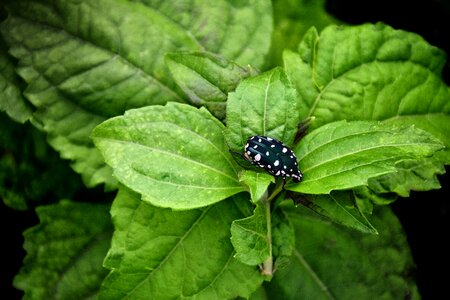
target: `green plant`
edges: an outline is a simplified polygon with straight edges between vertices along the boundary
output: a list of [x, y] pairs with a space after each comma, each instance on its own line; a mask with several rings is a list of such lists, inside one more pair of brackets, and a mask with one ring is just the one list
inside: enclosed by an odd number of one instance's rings
[[[30, 123], [47, 134], [47, 141], [63, 158], [71, 160], [73, 170], [80, 174], [86, 187], [104, 185], [108, 191], [119, 190], [112, 204], [64, 200], [36, 208], [41, 223], [25, 233], [27, 255], [24, 266], [15, 279], [15, 286], [25, 291], [26, 298], [115, 298], [152, 299], [184, 298], [217, 299], [237, 298], [376, 299], [420, 298], [413, 280], [405, 275], [414, 265], [399, 223], [387, 205], [400, 196], [407, 197], [410, 191], [440, 188], [436, 175], [444, 173], [444, 166], [450, 162], [450, 95], [440, 75], [446, 55], [416, 35], [381, 24], [354, 26], [329, 25], [319, 33], [314, 27], [306, 31], [289, 22], [303, 38], [295, 49], [285, 49], [296, 43], [281, 26], [280, 2], [275, 3], [277, 23], [272, 24], [272, 4], [268, 1], [173, 2], [100, 0], [92, 1], [20, 1], [4, 3], [8, 16], [1, 26], [2, 90], [0, 108], [16, 121]], [[303, 176], [301, 183], [287, 182], [241, 166], [231, 152], [241, 151], [251, 135], [266, 135], [283, 141], [296, 153]], [[28, 203], [18, 188], [13, 192], [22, 196], [13, 198], [1, 190], [7, 204], [21, 209], [34, 205], [44, 192], [39, 193]], [[325, 25], [330, 18], [316, 6], [310, 7]], [[14, 168], [9, 155], [3, 155], [4, 169]], [[296, 137], [302, 124], [308, 132], [297, 144]], [[56, 194], [61, 198], [71, 197], [72, 192]], [[56, 182], [47, 186], [50, 191], [62, 183]], [[64, 179], [78, 178], [71, 173]], [[281, 60], [284, 66], [272, 65]]]

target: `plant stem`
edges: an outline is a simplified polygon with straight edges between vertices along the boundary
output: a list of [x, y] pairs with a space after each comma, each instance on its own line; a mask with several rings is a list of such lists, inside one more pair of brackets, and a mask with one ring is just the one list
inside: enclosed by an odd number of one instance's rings
[[273, 274], [273, 266], [272, 245], [272, 241], [271, 220], [271, 216], [270, 203], [269, 198], [263, 200], [262, 202], [265, 207], [267, 232], [267, 237], [269, 244], [269, 251], [270, 255], [269, 256], [263, 264], [261, 273], [264, 275], [272, 276]]
[[267, 238], [269, 245], [269, 251], [270, 255], [263, 263], [261, 272], [263, 275], [272, 276], [274, 271], [273, 265], [272, 242], [272, 238], [271, 207], [271, 201], [283, 190], [283, 186], [281, 181], [277, 181], [277, 183], [274, 189], [268, 198], [267, 195], [261, 200], [262, 205], [264, 205], [266, 218], [267, 234]]

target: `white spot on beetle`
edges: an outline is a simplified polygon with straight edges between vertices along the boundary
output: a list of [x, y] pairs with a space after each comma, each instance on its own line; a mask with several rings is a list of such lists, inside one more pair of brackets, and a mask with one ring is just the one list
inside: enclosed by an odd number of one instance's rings
[[260, 137], [258, 140], [258, 142], [261, 142], [262, 141]]
[[275, 166], [278, 166], [279, 164], [279, 160], [274, 160], [276, 161], [272, 164]]
[[269, 137], [267, 137], [268, 142], [269, 141], [272, 141], [273, 139]]
[[285, 153], [289, 150], [288, 149], [284, 147], [282, 150], [283, 153]]
[[277, 171], [277, 173], [275, 173], [275, 176], [279, 176], [280, 175], [280, 171]]
[[262, 156], [258, 153], [259, 154], [255, 155], [254, 160], [256, 161], [260, 161], [261, 157]]
[[256, 145], [252, 148], [257, 149], [258, 145]]
[[267, 169], [271, 169], [271, 165], [266, 166], [269, 168]]
[[285, 169], [287, 169], [287, 166], [285, 165], [282, 167]]
[[269, 156], [270, 153], [268, 152], [270, 151], [266, 151], [266, 156]]
[[271, 148], [274, 148], [276, 146], [273, 144], [272, 143]]

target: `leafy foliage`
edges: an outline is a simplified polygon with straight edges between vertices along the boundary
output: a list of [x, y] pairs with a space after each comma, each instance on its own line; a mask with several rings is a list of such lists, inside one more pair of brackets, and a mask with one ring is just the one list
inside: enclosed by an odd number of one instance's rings
[[247, 297], [261, 284], [262, 278], [257, 269], [244, 265], [233, 258], [234, 252], [229, 239], [229, 230], [232, 220], [244, 216], [234, 202], [246, 200], [237, 197], [231, 201], [224, 201], [206, 208], [186, 211], [176, 211], [156, 207], [141, 201], [139, 195], [126, 189], [121, 189], [111, 211], [116, 229], [112, 242], [112, 246], [106, 258], [105, 265], [112, 270], [102, 285], [99, 299], [121, 299], [126, 296], [136, 298], [169, 299], [183, 295], [190, 298], [207, 299], [215, 299], [233, 298], [238, 296]]
[[102, 262], [110, 243], [112, 228], [109, 216], [109, 206], [101, 204], [75, 203], [65, 200], [57, 204], [39, 207], [37, 211], [41, 224], [27, 230], [24, 234], [26, 241], [24, 247], [28, 253], [24, 261], [24, 266], [14, 280], [15, 286], [24, 290], [26, 298], [31, 299], [59, 298], [72, 299], [76, 294], [78, 298], [94, 299], [105, 276], [105, 271], [102, 267]]
[[411, 272], [414, 265], [410, 257], [406, 239], [403, 235], [400, 224], [388, 207], [380, 207], [372, 220], [380, 230], [380, 234], [376, 236], [363, 234], [340, 226], [336, 226], [301, 208], [288, 210], [288, 217], [295, 228], [296, 248], [289, 264], [285, 269], [281, 269], [270, 283], [264, 286], [268, 298], [297, 299], [299, 295], [309, 299], [368, 299], [374, 297], [380, 299], [394, 299], [403, 298], [406, 294], [411, 299], [420, 299], [417, 289], [409, 277], [404, 274]]
[[[61, 164], [34, 129], [4, 120], [7, 116], [21, 123], [28, 121], [46, 134], [48, 143], [82, 176], [86, 188], [101, 184], [109, 190], [119, 189], [110, 210], [114, 229], [112, 236], [108, 204], [82, 203], [63, 200], [56, 204], [36, 207], [41, 223], [25, 233], [27, 258], [14, 283], [31, 299], [57, 297], [167, 299], [177, 298], [218, 299], [280, 297], [287, 299], [405, 298], [420, 298], [414, 283], [407, 275], [414, 266], [398, 221], [386, 206], [400, 196], [408, 196], [410, 191], [440, 188], [437, 177], [450, 162], [450, 92], [440, 77], [446, 55], [416, 35], [381, 24], [354, 26], [328, 26], [320, 33], [309, 23], [321, 28], [334, 20], [320, 8], [324, 2], [301, 1], [298, 7], [288, 0], [270, 1], [122, 1], [118, 0], [70, 1], [18, 0], [2, 4], [9, 17], [1, 24], [0, 63], [0, 98], [2, 145], [1, 167], [8, 176], [2, 177], [0, 189], [4, 202], [19, 209], [71, 196], [82, 185]], [[283, 182], [248, 163], [241, 152], [247, 139], [253, 135], [266, 135], [283, 141], [295, 152], [303, 177], [301, 183]], [[27, 133], [20, 143], [14, 140], [17, 125]], [[40, 181], [38, 164], [53, 166]], [[32, 177], [30, 192], [22, 177]], [[20, 177], [11, 187], [9, 173]], [[90, 194], [85, 188], [80, 195]]]
[[[90, 187], [104, 182], [110, 186], [115, 184], [110, 171], [88, 137], [95, 126], [110, 117], [122, 114], [127, 109], [172, 101], [185, 102], [184, 95], [175, 85], [164, 62], [164, 53], [182, 50], [209, 50], [235, 60], [258, 66], [262, 63], [262, 57], [268, 49], [271, 29], [270, 6], [267, 0], [235, 6], [233, 1], [216, 1], [214, 5], [202, 0], [190, 7], [171, 2], [161, 6], [156, 2], [146, 1], [145, 5], [134, 2], [102, 0], [75, 3], [59, 0], [46, 2], [22, 0], [9, 2], [6, 6], [10, 17], [3, 23], [1, 31], [12, 55], [19, 60], [18, 74], [29, 84], [26, 90], [27, 99], [37, 108], [33, 115], [36, 123], [49, 134], [49, 143], [65, 158], [74, 160], [73, 168], [83, 175], [85, 183]], [[15, 106], [7, 112], [14, 115]], [[211, 18], [221, 16], [212, 22]], [[183, 11], [174, 15], [173, 11]], [[203, 23], [210, 24], [204, 28]]]
[[117, 117], [109, 120], [97, 127], [92, 134], [98, 148], [104, 153], [106, 162], [113, 167], [115, 176], [124, 184], [143, 195], [143, 199], [157, 206], [185, 209], [200, 207], [214, 203], [243, 190], [238, 180], [236, 167], [232, 157], [228, 151], [222, 133], [223, 125], [204, 109], [199, 110], [187, 105], [170, 103], [165, 106], [151, 106], [129, 111], [122, 117]]
[[304, 138], [295, 151], [299, 154], [300, 166], [304, 176], [303, 183], [291, 189], [308, 194], [327, 194], [333, 189], [348, 189], [369, 184], [367, 179], [397, 171], [395, 167], [397, 163], [412, 158], [420, 158], [430, 156], [435, 152], [444, 148], [442, 143], [427, 132], [413, 127], [393, 126], [389, 124], [379, 124], [375, 122], [360, 121], [350, 122], [341, 121], [327, 124], [312, 132]]

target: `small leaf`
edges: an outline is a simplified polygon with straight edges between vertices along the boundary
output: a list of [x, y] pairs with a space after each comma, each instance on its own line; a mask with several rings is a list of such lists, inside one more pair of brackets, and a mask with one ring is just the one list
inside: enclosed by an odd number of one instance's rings
[[193, 104], [197, 106], [204, 106], [214, 114], [219, 119], [225, 119], [226, 100], [229, 92], [234, 91], [238, 83], [244, 78], [254, 74], [256, 72], [250, 68], [245, 69], [234, 63], [212, 53], [204, 52], [196, 52], [184, 53], [170, 53], [165, 56], [165, 61], [171, 72], [176, 82], [185, 93]]
[[239, 181], [244, 183], [249, 189], [252, 203], [257, 203], [263, 196], [267, 191], [270, 184], [274, 182], [274, 177], [266, 173], [249, 171], [247, 170], [243, 170], [239, 178]]
[[37, 213], [40, 220], [40, 224], [24, 232], [25, 242], [24, 247], [27, 251], [27, 255], [24, 260], [24, 265], [14, 280], [14, 285], [18, 288], [24, 290], [26, 299], [71, 299], [75, 295], [79, 298], [87, 299], [96, 295], [107, 272], [102, 266], [102, 262], [109, 246], [112, 232], [112, 227], [110, 222], [109, 205], [80, 203], [75, 203], [67, 201], [62, 201], [58, 204], [37, 207]]
[[198, 109], [191, 106], [175, 103], [170, 103], [165, 106], [153, 106], [127, 111], [124, 116], [113, 118], [99, 125], [94, 131], [92, 136], [97, 146], [105, 157], [105, 161], [114, 169], [114, 174], [119, 181], [136, 192], [141, 193], [144, 200], [158, 206], [179, 209], [189, 209], [209, 205], [245, 190], [238, 180], [237, 168], [225, 142], [223, 135], [224, 126], [204, 108]]
[[341, 192], [333, 192], [329, 195], [301, 195], [293, 193], [290, 193], [290, 197], [297, 203], [301, 204], [319, 214], [331, 220], [332, 221], [349, 227], [365, 233], [378, 234], [377, 230], [370, 223], [355, 203], [353, 196], [350, 192]]
[[250, 265], [257, 265], [263, 263], [271, 254], [271, 241], [268, 234], [268, 226], [266, 214], [266, 206], [258, 202], [252, 216], [246, 218], [233, 221], [231, 227], [231, 241], [236, 252], [235, 258], [244, 263]]
[[395, 215], [386, 206], [377, 208], [371, 221], [380, 231], [380, 235], [367, 235], [344, 227], [336, 226], [302, 207], [294, 208], [290, 206], [286, 211], [289, 218], [295, 229], [296, 248], [287, 268], [279, 270], [269, 284], [265, 285], [267, 299], [404, 299], [405, 295], [411, 299], [420, 299], [420, 295], [411, 275], [414, 270], [414, 263], [402, 227]]
[[292, 143], [294, 139], [299, 121], [296, 103], [297, 101], [297, 94], [281, 68], [277, 68], [257, 76], [245, 79], [239, 84], [235, 92], [229, 94], [227, 106], [227, 128], [226, 135], [228, 144], [232, 150], [242, 151], [243, 146], [249, 137], [253, 135], [260, 135], [269, 136], [280, 140], [288, 145]]
[[99, 299], [121, 299], [125, 298], [142, 299], [171, 299], [180, 297], [200, 299], [232, 299], [239, 296], [247, 298], [262, 282], [263, 278], [257, 269], [243, 264], [234, 258], [234, 251], [229, 239], [231, 222], [244, 216], [234, 202], [249, 202], [240, 197], [234, 197], [220, 203], [203, 208], [186, 211], [177, 211], [155, 207], [140, 200], [139, 195], [125, 188], [121, 188], [112, 208], [111, 212], [115, 227], [115, 231], [111, 248], [104, 263], [111, 271], [102, 287]]
[[360, 186], [368, 185], [368, 179], [382, 175], [395, 172], [399, 162], [409, 159], [420, 159], [431, 155], [444, 147], [440, 141], [425, 131], [412, 127], [402, 127], [377, 122], [361, 121], [346, 122], [342, 121], [325, 125], [307, 135], [295, 149], [298, 157], [300, 167], [304, 176], [300, 184], [288, 186], [288, 189], [305, 194], [326, 194], [333, 190], [349, 189]]

